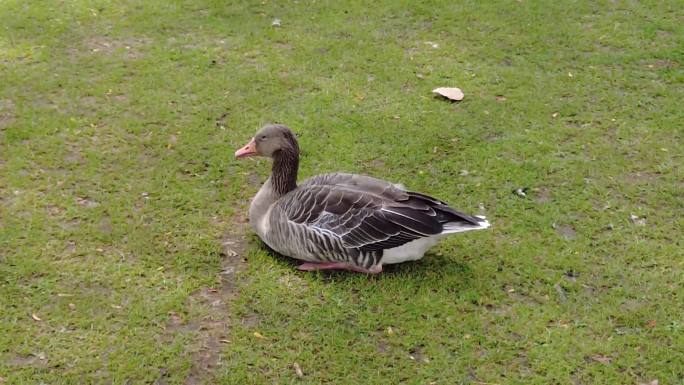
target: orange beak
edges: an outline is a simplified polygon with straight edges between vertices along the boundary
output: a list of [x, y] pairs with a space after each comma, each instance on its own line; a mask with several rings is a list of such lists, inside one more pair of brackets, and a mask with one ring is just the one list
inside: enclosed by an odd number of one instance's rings
[[248, 144], [241, 148], [236, 151], [235, 154], [236, 159], [257, 155], [256, 144], [255, 140], [251, 138], [251, 140]]

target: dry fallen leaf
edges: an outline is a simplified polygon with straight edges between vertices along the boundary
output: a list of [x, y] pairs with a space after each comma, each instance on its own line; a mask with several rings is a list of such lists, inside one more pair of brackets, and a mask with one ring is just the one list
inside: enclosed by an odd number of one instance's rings
[[462, 100], [464, 97], [464, 95], [461, 89], [458, 88], [441, 87], [434, 89], [432, 92], [440, 95], [451, 100], [458, 101]]
[[266, 338], [260, 333], [255, 331], [254, 334], [253, 332], [254, 337], [262, 339]]
[[496, 95], [495, 98], [498, 101], [506, 101], [506, 97], [502, 95]]
[[612, 358], [601, 354], [598, 354], [591, 357], [592, 360], [605, 364], [610, 364], [612, 360]]
[[33, 312], [31, 316], [33, 320], [38, 321], [39, 321], [39, 322], [43, 320], [34, 313]]
[[659, 380], [657, 379], [655, 379], [653, 380], [648, 383], [639, 383], [639, 385], [659, 385]]
[[390, 325], [388, 328], [387, 326], [386, 332], [388, 335], [392, 335], [394, 334], [394, 330], [393, 329]]
[[650, 319], [652, 320], [648, 320], [644, 325], [646, 328], [651, 329], [655, 327], [656, 327], [657, 323], [655, 319]]
[[304, 376], [303, 372], [300, 366], [297, 362], [294, 362], [293, 365], [293, 367], [297, 376], [301, 378], [302, 377]]

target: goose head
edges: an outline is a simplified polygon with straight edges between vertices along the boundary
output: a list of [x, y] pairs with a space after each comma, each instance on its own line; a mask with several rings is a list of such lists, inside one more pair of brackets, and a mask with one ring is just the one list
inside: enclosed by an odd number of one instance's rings
[[253, 156], [260, 156], [274, 158], [278, 158], [281, 153], [286, 153], [299, 155], [299, 149], [297, 141], [292, 131], [286, 125], [270, 124], [261, 128], [251, 140], [244, 146], [235, 152], [235, 157], [238, 159]]

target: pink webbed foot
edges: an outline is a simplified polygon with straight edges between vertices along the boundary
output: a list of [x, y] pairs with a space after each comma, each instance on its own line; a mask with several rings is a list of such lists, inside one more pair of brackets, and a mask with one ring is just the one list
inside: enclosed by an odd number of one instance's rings
[[306, 262], [297, 267], [302, 271], [330, 270], [345, 270], [369, 274], [379, 274], [382, 270], [382, 265], [378, 264], [368, 269], [362, 267], [356, 266], [341, 262], [330, 262], [318, 263]]

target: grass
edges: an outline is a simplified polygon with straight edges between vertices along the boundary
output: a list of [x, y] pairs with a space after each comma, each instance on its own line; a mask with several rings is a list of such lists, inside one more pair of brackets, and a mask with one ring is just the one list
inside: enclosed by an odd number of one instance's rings
[[[67, 1], [27, 2], [4, 0], [0, 6], [0, 384], [376, 383], [443, 384], [592, 384], [684, 383], [683, 257], [684, 121], [684, 14], [681, 2], [487, 2], [329, 1], [261, 2]], [[376, 278], [342, 273], [302, 274], [287, 259], [269, 253], [250, 235], [246, 247], [235, 234], [250, 233], [242, 221], [248, 202], [268, 173], [267, 161], [236, 162], [231, 155], [265, 122], [285, 122], [298, 132], [303, 150], [301, 177], [337, 170], [371, 174], [441, 198], [468, 212], [487, 214], [492, 230], [449, 238], [419, 262], [392, 267]], [[467, 97], [456, 105], [433, 97], [429, 91], [438, 86], [459, 86]], [[235, 274], [219, 274], [233, 254], [222, 243], [238, 251]], [[528, 187], [526, 198], [512, 192]], [[645, 218], [645, 227], [629, 217]]]

